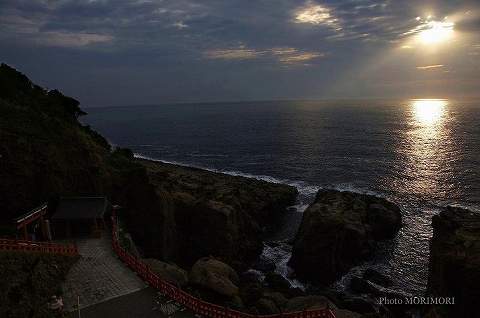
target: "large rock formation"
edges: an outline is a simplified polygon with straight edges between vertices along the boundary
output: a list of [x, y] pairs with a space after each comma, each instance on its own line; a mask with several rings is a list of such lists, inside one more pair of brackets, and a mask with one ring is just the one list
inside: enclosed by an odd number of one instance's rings
[[[262, 251], [262, 237], [267, 227], [275, 224], [288, 206], [294, 203], [297, 193], [296, 189], [287, 185], [275, 184], [253, 179], [210, 172], [205, 170], [143, 160], [139, 160], [147, 169], [150, 179], [158, 190], [169, 194], [171, 198], [170, 206], [176, 230], [176, 245], [178, 250], [183, 252], [174, 260], [180, 264], [190, 266], [199, 258], [207, 256], [214, 256], [238, 269], [245, 269]], [[156, 240], [153, 235], [147, 240]], [[137, 232], [142, 235], [140, 227]]]
[[198, 260], [193, 266], [189, 274], [190, 283], [211, 291], [228, 298], [232, 298], [238, 295], [239, 291], [238, 285], [239, 281], [239, 277], [235, 270], [228, 265], [220, 261], [213, 258], [206, 257]]
[[156, 259], [143, 259], [142, 261], [150, 267], [152, 271], [156, 273], [160, 278], [169, 282], [176, 286], [181, 287], [185, 287], [188, 283], [188, 275], [187, 271], [186, 271], [174, 264], [167, 263]]
[[295, 239], [291, 258], [289, 264], [300, 278], [327, 284], [334, 281], [344, 274], [352, 267], [358, 264], [370, 255], [376, 240], [393, 238], [401, 226], [401, 214], [398, 206], [382, 198], [364, 194], [331, 190], [319, 190], [315, 200], [304, 213], [302, 222]]
[[436, 313], [437, 317], [476, 317], [478, 310], [476, 303], [480, 297], [480, 213], [456, 207], [448, 207], [438, 215], [433, 217], [433, 235], [430, 246], [430, 254], [429, 275], [427, 292], [428, 296], [443, 297], [454, 297], [455, 305], [439, 305], [431, 311]]

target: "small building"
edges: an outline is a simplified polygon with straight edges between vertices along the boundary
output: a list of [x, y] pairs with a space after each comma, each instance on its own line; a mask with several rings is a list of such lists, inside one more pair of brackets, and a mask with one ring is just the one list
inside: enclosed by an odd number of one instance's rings
[[48, 207], [46, 203], [14, 219], [14, 223], [17, 233], [16, 237], [19, 239], [35, 241], [39, 240], [42, 241], [51, 240], [51, 236], [48, 222], [45, 218], [47, 211]]
[[62, 197], [59, 201], [51, 220], [52, 230], [54, 239], [66, 239], [84, 237], [100, 237], [102, 232], [106, 228], [105, 224], [104, 217], [110, 214], [112, 207], [106, 197]]

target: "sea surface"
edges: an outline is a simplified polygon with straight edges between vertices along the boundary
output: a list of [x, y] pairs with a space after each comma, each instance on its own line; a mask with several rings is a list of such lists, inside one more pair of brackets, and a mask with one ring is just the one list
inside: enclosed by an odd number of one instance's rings
[[[87, 108], [88, 115], [82, 120], [107, 137], [112, 144], [131, 148], [138, 156], [187, 165], [294, 185], [300, 190], [299, 200], [285, 218], [284, 226], [272, 236], [271, 241], [287, 241], [295, 235], [303, 211], [313, 199], [318, 188], [333, 188], [373, 194], [385, 197], [399, 204], [403, 213], [404, 226], [393, 241], [380, 245], [373, 260], [356, 268], [334, 286], [342, 289], [352, 275], [356, 275], [369, 266], [392, 275], [397, 289], [416, 295], [424, 293], [428, 273], [429, 239], [432, 235], [431, 218], [447, 205], [459, 205], [478, 210], [480, 206], [480, 100], [457, 100], [425, 99], [420, 100], [279, 101], [115, 107]], [[276, 261], [278, 271], [286, 275], [289, 270], [286, 263], [290, 254], [290, 244], [267, 244], [262, 256]]]

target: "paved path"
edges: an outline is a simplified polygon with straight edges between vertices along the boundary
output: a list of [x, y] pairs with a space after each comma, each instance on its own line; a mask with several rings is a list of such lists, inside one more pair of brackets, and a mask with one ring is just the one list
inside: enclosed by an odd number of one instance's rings
[[[157, 291], [151, 287], [103, 302], [80, 310], [81, 318], [111, 317], [120, 318], [195, 318], [195, 314], [181, 306], [159, 295]], [[78, 312], [72, 312], [67, 316], [70, 318], [78, 318]]]
[[112, 249], [109, 236], [105, 234], [99, 239], [82, 239], [76, 241], [81, 257], [70, 270], [63, 285], [63, 296], [66, 312], [76, 308], [77, 300], [78, 295], [80, 298], [80, 309], [117, 297], [135, 292], [145, 288], [146, 284], [132, 271], [117, 258]]

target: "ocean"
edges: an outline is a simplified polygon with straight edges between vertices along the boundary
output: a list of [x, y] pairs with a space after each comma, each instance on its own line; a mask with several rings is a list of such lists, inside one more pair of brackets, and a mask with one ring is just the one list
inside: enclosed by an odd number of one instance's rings
[[[343, 288], [349, 277], [369, 266], [390, 273], [397, 289], [417, 295], [425, 291], [428, 273], [429, 241], [432, 234], [431, 219], [445, 205], [459, 205], [476, 210], [480, 209], [480, 100], [459, 100], [420, 99], [416, 100], [282, 101], [182, 104], [143, 106], [87, 108], [88, 115], [82, 120], [107, 137], [113, 145], [131, 148], [138, 156], [169, 162], [289, 184], [297, 187], [300, 193], [298, 201], [285, 218], [283, 227], [273, 234], [270, 241], [286, 242], [294, 236], [301, 218], [301, 214], [311, 201], [319, 188], [332, 188], [372, 194], [388, 198], [402, 207], [404, 225], [395, 240], [380, 245], [373, 260], [354, 269], [343, 279], [336, 283], [335, 287]], [[277, 271], [286, 274], [290, 245], [286, 244], [266, 244], [263, 256], [277, 261]]]

